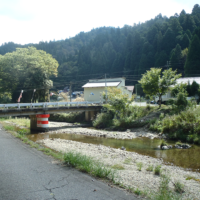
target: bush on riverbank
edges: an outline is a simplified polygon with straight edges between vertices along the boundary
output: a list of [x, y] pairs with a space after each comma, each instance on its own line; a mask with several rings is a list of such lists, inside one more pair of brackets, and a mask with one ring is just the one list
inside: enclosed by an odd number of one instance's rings
[[150, 106], [142, 107], [137, 106], [133, 106], [129, 105], [123, 112], [124, 113], [120, 113], [120, 111], [116, 111], [114, 112], [109, 110], [108, 109], [106, 113], [102, 113], [98, 114], [96, 118], [93, 122], [93, 126], [96, 128], [106, 128], [112, 126], [116, 129], [124, 128], [125, 129], [130, 128], [139, 127], [143, 126], [149, 122], [147, 122], [139, 121], [139, 119], [150, 114], [153, 110], [154, 112], [155, 108]]
[[51, 114], [49, 119], [50, 121], [65, 122], [73, 123], [76, 122], [83, 122], [85, 119], [85, 113], [83, 112], [72, 112], [68, 113], [65, 113]]
[[150, 130], [168, 134], [169, 138], [183, 141], [192, 142], [199, 144], [200, 144], [200, 108], [191, 107], [177, 114], [171, 115], [167, 115], [162, 119], [158, 120], [153, 124], [151, 124], [150, 129]]

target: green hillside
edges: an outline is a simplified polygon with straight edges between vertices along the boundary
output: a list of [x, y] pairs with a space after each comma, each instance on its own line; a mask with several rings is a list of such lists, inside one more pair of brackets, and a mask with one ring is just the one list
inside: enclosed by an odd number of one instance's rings
[[165, 69], [169, 67], [176, 69], [184, 76], [200, 76], [200, 5], [195, 4], [191, 14], [186, 13], [183, 9], [179, 15], [177, 13], [169, 18], [160, 14], [153, 19], [140, 24], [135, 24], [131, 26], [126, 25], [122, 28], [104, 27], [94, 29], [86, 33], [82, 32], [72, 38], [59, 41], [41, 42], [37, 44], [20, 45], [12, 43], [6, 43], [0, 46], [0, 54], [4, 55], [5, 53], [14, 51], [18, 47], [22, 47], [33, 46], [48, 53], [52, 54], [55, 59], [59, 62], [58, 73], [58, 77], [50, 77], [54, 82], [55, 89], [61, 89], [73, 82], [73, 89], [81, 89], [80, 86], [84, 84], [89, 78], [103, 78], [106, 72], [107, 77], [126, 77], [126, 83], [130, 85], [137, 82], [145, 71], [153, 67], [161, 67]]

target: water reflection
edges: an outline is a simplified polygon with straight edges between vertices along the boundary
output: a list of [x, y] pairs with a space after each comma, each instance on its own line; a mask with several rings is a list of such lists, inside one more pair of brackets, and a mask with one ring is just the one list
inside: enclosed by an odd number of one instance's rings
[[[63, 139], [76, 141], [86, 143], [99, 144], [112, 147], [115, 148], [119, 148], [123, 146], [125, 147], [127, 151], [137, 152], [138, 153], [144, 155], [146, 155], [157, 158], [162, 158], [165, 163], [172, 163], [175, 165], [180, 166], [184, 168], [189, 168], [193, 170], [195, 170], [200, 169], [200, 157], [199, 159], [200, 151], [200, 146], [194, 145], [189, 149], [175, 149], [163, 150], [159, 150], [158, 147], [161, 141], [158, 139], [154, 139], [152, 140], [148, 138], [137, 138], [130, 140], [120, 140], [105, 138], [94, 137], [82, 135], [70, 134], [54, 134], [43, 133], [39, 134], [33, 134], [29, 135], [29, 138], [34, 141], [35, 141], [48, 138], [59, 138]], [[170, 144], [172, 145], [175, 143], [171, 141], [167, 141], [169, 145]]]

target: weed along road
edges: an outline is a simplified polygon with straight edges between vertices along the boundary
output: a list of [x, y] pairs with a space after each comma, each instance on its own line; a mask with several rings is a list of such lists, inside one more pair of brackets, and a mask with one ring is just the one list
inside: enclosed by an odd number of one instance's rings
[[48, 200], [52, 199], [57, 200], [109, 200], [133, 200], [138, 198], [124, 191], [108, 186], [109, 185], [86, 174], [80, 172], [75, 169], [64, 166], [63, 164], [56, 161], [52, 158], [33, 148], [25, 144], [18, 139], [3, 130], [0, 124], [0, 197], [1, 200]]

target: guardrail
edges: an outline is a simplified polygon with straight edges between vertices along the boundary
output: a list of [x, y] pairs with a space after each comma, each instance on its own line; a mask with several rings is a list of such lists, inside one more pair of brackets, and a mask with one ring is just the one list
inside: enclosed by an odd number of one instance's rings
[[59, 107], [63, 106], [65, 107], [76, 106], [76, 107], [83, 106], [83, 105], [87, 107], [88, 106], [92, 104], [92, 105], [97, 104], [102, 104], [102, 102], [98, 101], [94, 102], [90, 102], [86, 101], [84, 102], [48, 102], [32, 103], [23, 103], [7, 104], [0, 104], [0, 108], [7, 109], [12, 108], [16, 108], [20, 109], [24, 107], [32, 109], [36, 108], [40, 108], [40, 107], [44, 108], [53, 107], [51, 106], [55, 107]]

